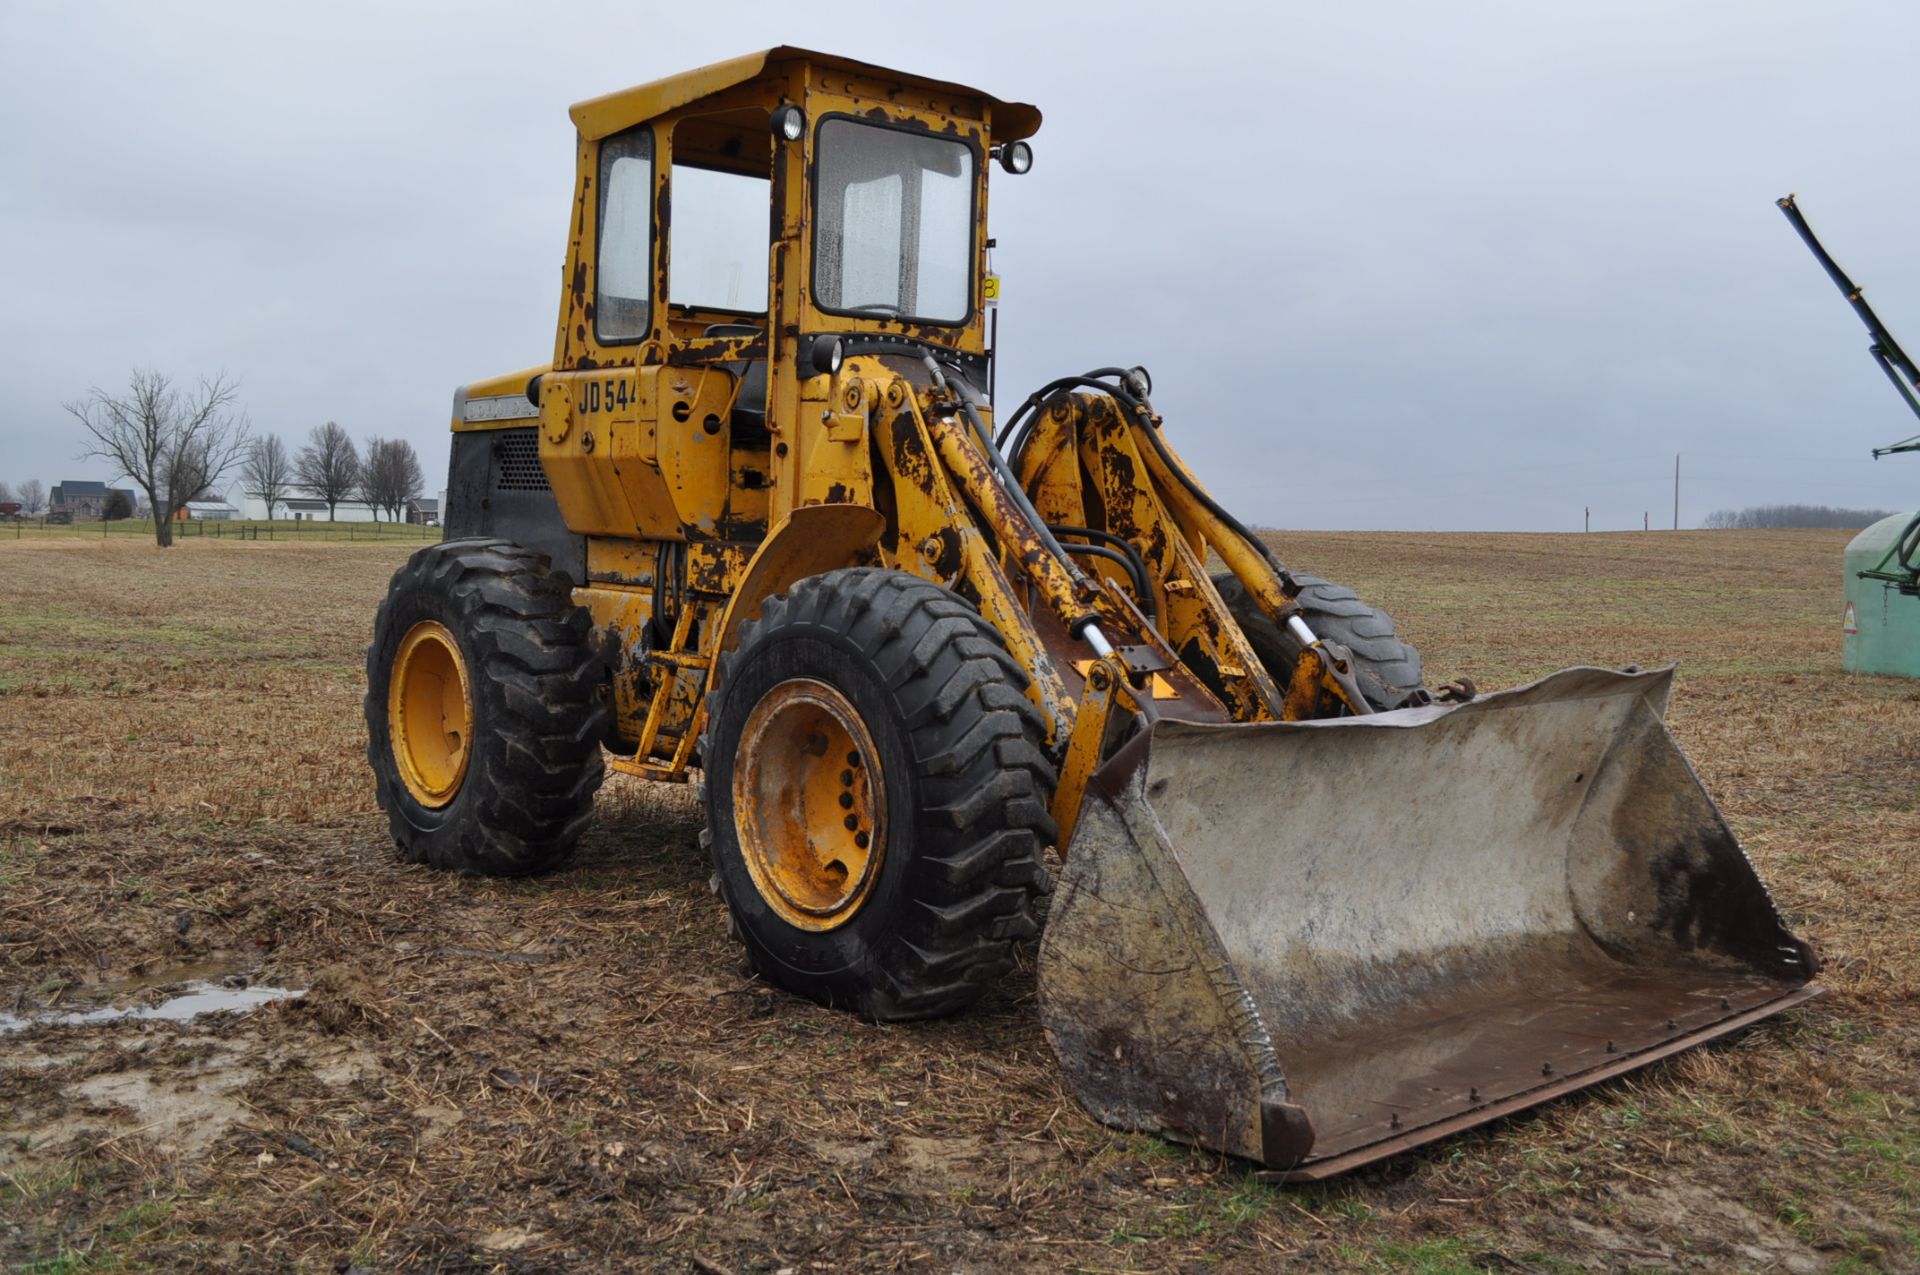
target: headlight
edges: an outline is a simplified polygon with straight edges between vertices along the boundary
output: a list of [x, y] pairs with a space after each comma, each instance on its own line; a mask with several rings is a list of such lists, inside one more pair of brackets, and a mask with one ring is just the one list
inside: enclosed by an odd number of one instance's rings
[[826, 335], [812, 337], [806, 349], [804, 363], [806, 374], [812, 376], [837, 374], [844, 360], [844, 348], [840, 338]]
[[805, 113], [797, 106], [789, 104], [780, 107], [773, 113], [772, 122], [776, 135], [788, 141], [799, 141], [803, 135], [805, 128]]
[[999, 163], [1006, 172], [1017, 175], [1030, 171], [1033, 160], [1032, 147], [1025, 140], [1001, 144], [997, 149]]

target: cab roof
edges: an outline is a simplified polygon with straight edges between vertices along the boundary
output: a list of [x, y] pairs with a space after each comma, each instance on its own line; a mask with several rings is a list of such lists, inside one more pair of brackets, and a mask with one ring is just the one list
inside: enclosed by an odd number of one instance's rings
[[789, 46], [778, 46], [576, 103], [568, 111], [583, 140], [597, 140], [759, 77], [770, 65], [787, 60], [802, 60], [811, 64], [979, 99], [989, 108], [989, 129], [996, 141], [1010, 141], [1034, 135], [1041, 123], [1040, 111], [1029, 104], [1003, 101], [978, 89], [885, 68], [847, 58]]

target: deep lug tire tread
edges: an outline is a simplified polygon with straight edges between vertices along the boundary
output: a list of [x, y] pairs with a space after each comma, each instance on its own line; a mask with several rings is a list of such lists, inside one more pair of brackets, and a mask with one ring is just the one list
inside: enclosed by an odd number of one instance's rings
[[[756, 972], [799, 993], [885, 1022], [949, 1015], [976, 1001], [986, 986], [1013, 969], [1013, 944], [1037, 935], [1036, 904], [1052, 887], [1041, 854], [1058, 833], [1048, 810], [1057, 775], [1046, 754], [1044, 718], [1025, 696], [1026, 672], [975, 608], [947, 589], [903, 572], [855, 567], [809, 578], [763, 604], [758, 617], [744, 625], [737, 646], [718, 660], [701, 753], [709, 759], [705, 845], [713, 859], [711, 886], [729, 905], [731, 932], [743, 941]], [[835, 634], [861, 652], [876, 681], [885, 687], [906, 735], [918, 799], [908, 888], [859, 966], [816, 979], [796, 978], [755, 941], [748, 918], [729, 895], [745, 869], [728, 870], [726, 855], [739, 856], [720, 796], [730, 781], [731, 757], [721, 761], [714, 738], [735, 673], [761, 650], [790, 634]]]
[[[1361, 600], [1352, 589], [1317, 577], [1294, 573], [1302, 589], [1296, 600], [1304, 610], [1303, 618], [1319, 637], [1348, 647], [1354, 657], [1357, 677], [1370, 704], [1377, 709], [1395, 708], [1422, 685], [1422, 661], [1418, 650], [1399, 637], [1390, 614]], [[1231, 572], [1213, 576], [1213, 583], [1270, 673], [1284, 683], [1298, 657], [1300, 645], [1293, 635], [1266, 615]]]
[[[599, 693], [606, 676], [605, 662], [591, 636], [590, 617], [571, 599], [571, 582], [545, 556], [503, 540], [471, 539], [446, 542], [418, 551], [396, 573], [376, 619], [374, 640], [367, 650], [367, 687], [364, 706], [377, 795], [399, 849], [409, 860], [447, 869], [497, 876], [529, 875], [553, 869], [570, 856], [591, 818], [592, 799], [604, 778], [602, 743], [609, 728], [609, 709]], [[406, 629], [419, 618], [438, 618], [456, 634], [466, 661], [475, 714], [471, 759], [460, 790], [448, 806], [429, 811], [414, 801], [396, 767], [387, 735], [387, 691], [393, 654]]]

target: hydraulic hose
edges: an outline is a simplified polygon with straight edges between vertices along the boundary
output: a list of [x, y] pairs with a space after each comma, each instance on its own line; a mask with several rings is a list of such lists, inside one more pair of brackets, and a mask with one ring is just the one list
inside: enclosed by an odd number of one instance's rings
[[[1299, 587], [1269, 546], [1251, 533], [1243, 524], [1198, 485], [1172, 455], [1160, 437], [1146, 404], [1134, 395], [1126, 384], [1127, 370], [1106, 366], [1078, 376], [1061, 377], [1031, 394], [1000, 433], [1001, 440], [1014, 437], [1008, 453], [1017, 463], [1031, 434], [1029, 415], [1041, 404], [1066, 391], [1080, 387], [1104, 392], [1139, 422], [1162, 465], [1184, 489], [1204, 509], [1255, 550], [1278, 575], [1290, 597]], [[1107, 380], [1103, 377], [1114, 377], [1119, 385]]]
[[1115, 387], [1109, 391], [1115, 399], [1130, 410], [1143, 426], [1142, 431], [1155, 451], [1163, 467], [1175, 478], [1194, 500], [1256, 551], [1278, 575], [1290, 597], [1298, 591], [1299, 586], [1268, 545], [1249, 530], [1233, 515], [1210, 496], [1187, 472], [1182, 464], [1170, 452], [1150, 419], [1146, 407], [1123, 388]]
[[1104, 531], [1079, 526], [1050, 524], [1049, 529], [1057, 536], [1065, 536], [1085, 539], [1094, 543], [1084, 545], [1066, 544], [1068, 552], [1092, 555], [1117, 562], [1127, 571], [1141, 604], [1141, 608], [1150, 625], [1158, 629], [1157, 609], [1146, 566], [1133, 546], [1123, 538]]
[[[1019, 511], [1030, 522], [1037, 537], [1061, 563], [1077, 587], [1089, 587], [1090, 583], [1031, 503], [1030, 499], [976, 411], [969, 394], [952, 390], [938, 365], [930, 355], [923, 360], [941, 391], [952, 395], [980, 442], [982, 451]], [[973, 388], [962, 378], [960, 383], [968, 389]]]
[[1014, 413], [1002, 429], [997, 444], [1004, 443], [1009, 436], [1015, 436], [1014, 446], [1006, 449], [1009, 455], [1018, 456], [1024, 446], [1026, 435], [1030, 430], [1029, 417], [1037, 408], [1049, 403], [1060, 394], [1075, 388], [1090, 388], [1110, 393], [1113, 388], [1109, 383], [1098, 378], [1108, 376], [1124, 378], [1127, 373], [1125, 369], [1107, 367], [1093, 370], [1084, 374], [1059, 378], [1045, 385], [1028, 397]]
[[1114, 562], [1127, 572], [1140, 599], [1141, 610], [1150, 627], [1158, 631], [1156, 610], [1151, 592], [1135, 569], [1135, 565], [1127, 556], [1112, 548], [1095, 544], [1069, 544], [1064, 546], [1070, 554], [1095, 557]]

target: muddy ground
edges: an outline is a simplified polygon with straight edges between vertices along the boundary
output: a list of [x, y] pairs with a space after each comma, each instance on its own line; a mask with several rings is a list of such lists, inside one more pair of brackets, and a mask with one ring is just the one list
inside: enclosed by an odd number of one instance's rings
[[[1789, 918], [1826, 960], [1827, 997], [1743, 1035], [1322, 1187], [1278, 1187], [1234, 1162], [1091, 1123], [1066, 1094], [1034, 1017], [1031, 959], [969, 1015], [933, 1026], [873, 1027], [772, 991], [745, 977], [695, 847], [696, 813], [688, 791], [611, 778], [578, 862], [540, 881], [466, 880], [399, 863], [389, 850], [361, 758], [361, 645], [401, 546], [191, 543], [169, 551], [79, 538], [0, 542], [0, 1011], [32, 1024], [0, 1035], [0, 1265], [41, 1272], [119, 1269], [356, 1271], [1269, 1270], [1284, 1263], [1344, 1270], [1920, 1269], [1920, 1023], [1914, 1018], [1920, 962], [1920, 684], [1840, 673], [1839, 532], [1566, 536], [1287, 534], [1276, 539], [1294, 565], [1349, 582], [1393, 610], [1428, 657], [1430, 677], [1506, 686], [1568, 663], [1681, 662], [1674, 727]], [[264, 987], [303, 992], [241, 1014], [62, 1024], [45, 1014], [163, 1005], [191, 983], [231, 995]]]

